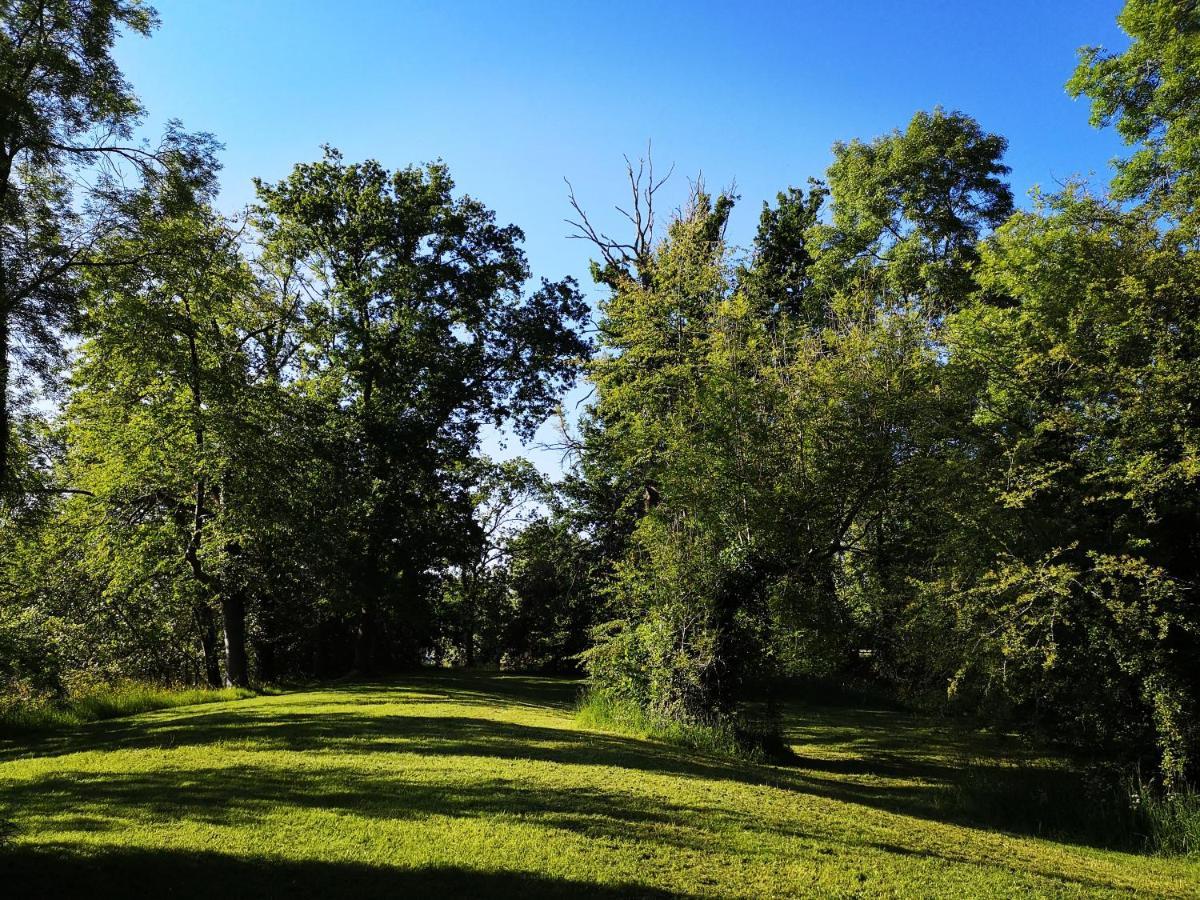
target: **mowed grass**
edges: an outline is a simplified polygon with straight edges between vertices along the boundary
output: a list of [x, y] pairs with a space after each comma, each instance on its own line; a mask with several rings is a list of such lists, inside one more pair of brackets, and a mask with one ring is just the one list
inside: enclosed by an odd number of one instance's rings
[[569, 682], [515, 676], [435, 672], [396, 680], [167, 710], [2, 742], [0, 755], [0, 895], [9, 898], [62, 896], [413, 897], [819, 896], [876, 897], [1200, 896], [1200, 860], [1141, 856], [1096, 846], [1097, 840], [1044, 840], [1018, 819], [988, 823], [988, 813], [959, 801], [980, 771], [1023, 773], [1042, 764], [903, 714], [879, 710], [808, 707], [792, 712], [787, 725], [798, 763], [787, 767], [739, 763], [583, 727], [572, 714], [578, 687]]

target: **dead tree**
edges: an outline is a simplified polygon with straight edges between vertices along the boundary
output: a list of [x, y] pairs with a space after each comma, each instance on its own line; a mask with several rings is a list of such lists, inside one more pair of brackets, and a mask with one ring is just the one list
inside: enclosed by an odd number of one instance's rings
[[569, 191], [569, 201], [576, 216], [565, 220], [574, 230], [568, 238], [587, 240], [595, 246], [602, 257], [603, 265], [593, 262], [593, 274], [598, 281], [614, 288], [624, 280], [634, 280], [646, 289], [650, 286], [652, 277], [655, 224], [655, 196], [674, 172], [674, 164], [662, 178], [656, 179], [649, 145], [646, 156], [639, 159], [636, 169], [628, 156], [624, 156], [631, 196], [631, 204], [629, 210], [619, 205], [615, 208], [633, 225], [633, 235], [627, 240], [619, 240], [596, 228], [579, 202], [571, 182], [565, 178]]

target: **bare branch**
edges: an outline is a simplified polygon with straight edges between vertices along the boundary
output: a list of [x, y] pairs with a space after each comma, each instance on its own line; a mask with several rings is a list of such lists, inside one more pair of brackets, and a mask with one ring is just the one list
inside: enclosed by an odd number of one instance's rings
[[636, 166], [628, 156], [624, 156], [627, 177], [632, 203], [627, 206], [616, 205], [615, 209], [632, 225], [632, 236], [626, 240], [618, 240], [597, 229], [578, 200], [571, 182], [564, 178], [568, 188], [568, 201], [577, 216], [565, 220], [575, 231], [568, 238], [588, 240], [597, 248], [606, 266], [615, 277], [636, 280], [644, 286], [649, 285], [655, 241], [655, 196], [674, 172], [674, 164], [663, 178], [655, 179], [651, 147], [648, 141], [646, 155], [638, 160]]

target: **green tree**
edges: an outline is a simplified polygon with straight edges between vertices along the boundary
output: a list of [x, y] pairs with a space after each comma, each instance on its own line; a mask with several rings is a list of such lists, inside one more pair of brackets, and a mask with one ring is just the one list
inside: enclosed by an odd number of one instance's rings
[[974, 119], [962, 113], [938, 110], [917, 113], [904, 132], [897, 131], [868, 143], [857, 140], [834, 145], [834, 161], [827, 173], [831, 220], [811, 227], [806, 240], [817, 250], [812, 273], [818, 292], [828, 296], [869, 272], [882, 276], [875, 286], [882, 307], [918, 302], [932, 316], [953, 310], [974, 289], [969, 271], [976, 260], [976, 244], [981, 235], [1005, 221], [1013, 210], [1012, 192], [1003, 177], [1010, 171], [1001, 161], [1007, 141], [984, 131]]
[[763, 315], [777, 321], [804, 322], [815, 328], [821, 328], [827, 321], [827, 308], [813, 288], [813, 269], [816, 249], [810, 243], [829, 192], [822, 183], [810, 179], [808, 195], [801, 189], [793, 187], [777, 194], [775, 208], [764, 202], [755, 238], [752, 264], [740, 269], [739, 282]]
[[174, 592], [188, 601], [200, 633], [208, 681], [219, 683], [217, 632], [210, 605], [220, 607], [227, 683], [245, 686], [249, 677], [245, 630], [247, 580], [241, 557], [255, 525], [258, 498], [275, 486], [269, 448], [275, 386], [255, 380], [247, 350], [247, 311], [258, 288], [240, 252], [239, 232], [210, 209], [206, 194], [188, 177], [157, 182], [135, 200], [130, 215], [139, 225], [133, 234], [105, 239], [100, 252], [122, 264], [90, 267], [85, 340], [72, 379], [72, 398], [65, 415], [68, 455], [63, 477], [75, 493], [65, 513], [88, 542], [84, 564], [111, 585], [133, 586], [162, 566], [173, 573]]
[[1067, 87], [1072, 96], [1086, 95], [1092, 99], [1092, 123], [1098, 126], [1114, 125], [1127, 144], [1138, 146], [1129, 158], [1118, 161], [1112, 192], [1120, 201], [1144, 196], [1179, 218], [1193, 218], [1200, 203], [1200, 8], [1191, 0], [1128, 0], [1116, 20], [1131, 39], [1130, 46], [1120, 54], [1107, 53], [1100, 46], [1082, 48], [1079, 64]]
[[[825, 189], [816, 187], [807, 196], [792, 190], [762, 216], [753, 258], [738, 268], [720, 237], [732, 198], [710, 199], [700, 192], [633, 276], [612, 278], [613, 266], [600, 270], [613, 286], [599, 327], [605, 353], [591, 366], [598, 397], [586, 420], [583, 474], [626, 492], [623, 507], [639, 504], [607, 588], [613, 616], [586, 657], [596, 684], [642, 703], [657, 714], [695, 720], [737, 720], [742, 702], [755, 696], [782, 667], [841, 667], [893, 589], [911, 573], [902, 566], [927, 551], [936, 498], [926, 483], [954, 446], [953, 426], [966, 412], [956, 395], [938, 389], [943, 364], [936, 339], [937, 322], [916, 295], [887, 299], [886, 280], [895, 274], [882, 263], [864, 263], [831, 294], [818, 294], [811, 277], [829, 250], [812, 242]], [[834, 179], [833, 202], [842, 202], [846, 184]]]
[[507, 558], [507, 582], [512, 608], [504, 643], [509, 660], [517, 666], [575, 675], [580, 669], [579, 656], [589, 647], [592, 628], [603, 619], [603, 599], [595, 590], [601, 579], [596, 567], [605, 561], [587, 535], [576, 532], [574, 518], [559, 507], [530, 523], [508, 541], [505, 550]]
[[123, 166], [145, 175], [160, 171], [164, 157], [186, 152], [200, 159], [212, 153], [209, 138], [185, 136], [175, 125], [169, 129], [163, 148], [153, 150], [131, 143], [131, 132], [142, 110], [110, 53], [120, 28], [146, 36], [158, 22], [153, 9], [138, 0], [4, 0], [0, 5], [0, 502], [13, 498], [15, 439], [24, 402], [39, 379], [45, 381], [61, 358], [61, 339], [76, 323], [79, 298], [78, 272], [89, 260], [98, 242], [123, 224], [119, 212], [122, 180], [115, 176]]
[[983, 249], [980, 279], [988, 289], [1013, 298], [1011, 307], [972, 304], [955, 317], [950, 332], [951, 365], [979, 384], [974, 426], [975, 460], [985, 471], [989, 502], [972, 527], [975, 545], [954, 573], [973, 652], [962, 661], [959, 683], [971, 673], [1000, 680], [1003, 693], [1021, 703], [1041, 705], [1084, 739], [1117, 739], [1149, 730], [1158, 735], [1165, 778], [1176, 786], [1194, 768], [1197, 737], [1193, 712], [1200, 689], [1194, 665], [1200, 622], [1192, 596], [1200, 583], [1199, 429], [1194, 411], [1200, 401], [1200, 319], [1194, 306], [1200, 283], [1194, 253], [1160, 230], [1153, 206], [1124, 211], [1072, 188], [1011, 219]]
[[430, 575], [460, 558], [464, 548], [458, 536], [471, 529], [468, 466], [482, 425], [511, 423], [519, 435], [528, 436], [547, 415], [589, 348], [576, 329], [588, 312], [572, 281], [546, 282], [532, 294], [521, 293], [529, 274], [517, 227], [496, 225], [494, 214], [472, 198], [455, 198], [449, 173], [441, 164], [389, 172], [377, 163], [347, 164], [331, 149], [320, 162], [298, 165], [289, 177], [274, 185], [259, 184], [259, 224], [274, 257], [291, 261], [309, 299], [302, 351], [305, 389], [319, 394], [335, 413], [329, 420], [343, 521], [344, 570], [352, 574], [345, 594], [357, 617], [356, 669], [372, 669], [380, 646], [381, 615], [388, 614], [395, 633], [407, 631], [408, 655], [416, 653], [432, 592]]
[[549, 497], [550, 483], [528, 460], [521, 458], [498, 463], [482, 457], [475, 463], [474, 488], [471, 493], [475, 527], [459, 537], [471, 547], [471, 553], [449, 573], [445, 581], [437, 616], [443, 644], [455, 660], [469, 666], [481, 663], [496, 665], [501, 663], [507, 649], [506, 636], [513, 614], [508, 585], [508, 547], [517, 534], [537, 516], [537, 506]]

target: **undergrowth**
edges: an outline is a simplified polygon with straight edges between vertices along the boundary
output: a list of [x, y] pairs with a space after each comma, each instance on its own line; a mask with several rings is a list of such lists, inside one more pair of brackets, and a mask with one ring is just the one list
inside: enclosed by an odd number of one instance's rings
[[1165, 855], [1200, 856], [1200, 794], [1193, 789], [1167, 794], [1158, 791], [1140, 781], [1134, 781], [1130, 795], [1138, 830], [1144, 836], [1148, 850]]
[[633, 737], [654, 740], [712, 755], [755, 762], [765, 761], [767, 755], [759, 741], [727, 724], [690, 723], [653, 715], [634, 702], [592, 690], [583, 695], [576, 710], [576, 719], [586, 727], [618, 732]]
[[73, 726], [89, 722], [126, 716], [153, 710], [205, 703], [243, 699], [255, 696], [260, 692], [243, 688], [169, 688], [133, 681], [109, 685], [88, 687], [66, 698], [32, 697], [17, 697], [0, 700], [0, 730], [14, 732]]

